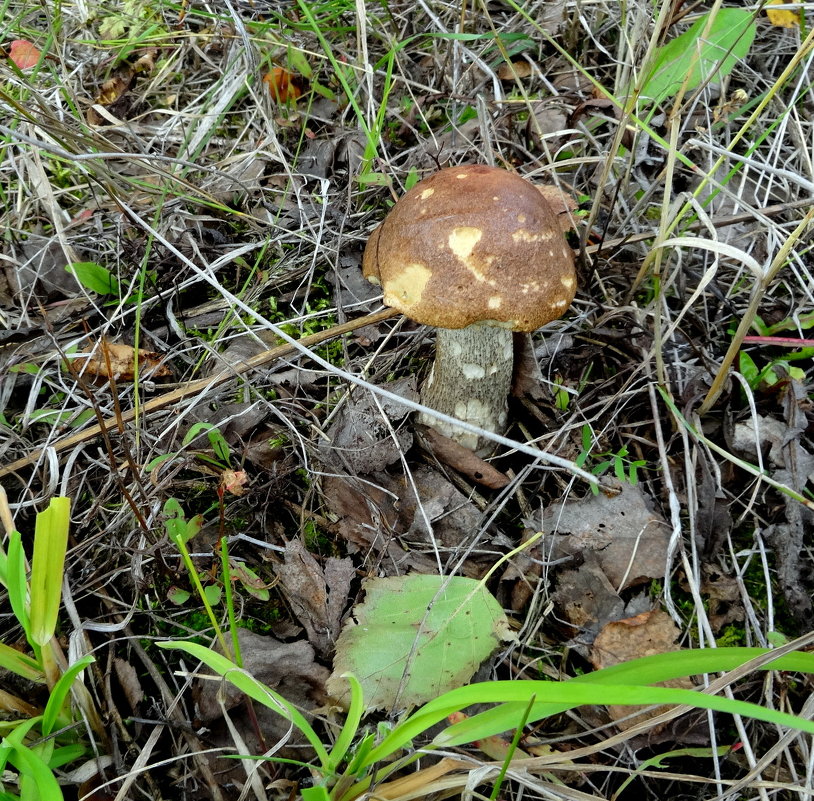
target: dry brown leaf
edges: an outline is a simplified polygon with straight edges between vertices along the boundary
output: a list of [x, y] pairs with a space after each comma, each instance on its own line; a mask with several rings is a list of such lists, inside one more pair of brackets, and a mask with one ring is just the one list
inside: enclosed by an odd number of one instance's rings
[[[163, 356], [159, 353], [139, 349], [138, 351], [129, 345], [108, 342], [104, 340], [98, 345], [89, 347], [85, 352], [95, 354], [80, 364], [84, 375], [128, 381], [135, 380], [136, 357], [138, 360], [138, 374], [141, 379], [148, 377], [152, 379], [167, 377], [172, 374], [170, 370], [163, 362]], [[100, 346], [105, 351], [100, 353]]]
[[508, 81], [518, 79], [528, 78], [532, 75], [533, 71], [531, 64], [524, 60], [519, 60], [510, 63], [506, 62], [500, 65], [497, 71], [497, 75], [500, 80]]
[[598, 564], [595, 553], [588, 552], [584, 562], [578, 570], [563, 571], [558, 577], [556, 590], [553, 594], [553, 599], [560, 609], [560, 614], [574, 627], [581, 641], [590, 641], [604, 625], [611, 621], [619, 619], [624, 613], [625, 605]]
[[565, 193], [556, 186], [548, 185], [537, 185], [536, 187], [548, 203], [552, 210], [557, 216], [557, 220], [563, 233], [567, 233], [574, 228], [572, 215], [579, 205], [573, 197]]
[[529, 526], [546, 532], [546, 546], [550, 551], [550, 558], [555, 560], [592, 551], [596, 553], [599, 565], [615, 589], [619, 591], [654, 578], [664, 577], [667, 568], [666, 561], [669, 542], [669, 527], [661, 515], [651, 509], [640, 488], [629, 484], [621, 484], [619, 493], [612, 495], [602, 493], [573, 502], [553, 504], [546, 509], [540, 522], [529, 521]]
[[[607, 623], [597, 636], [591, 649], [590, 660], [597, 670], [641, 657], [680, 650], [677, 644], [680, 632], [671, 617], [659, 608], [630, 618]], [[608, 709], [609, 715], [621, 729], [625, 730], [659, 714], [664, 708], [653, 709], [631, 717], [637, 708], [627, 705], [610, 705]], [[689, 678], [683, 677], [658, 684], [659, 686], [688, 689], [692, 689], [694, 685]]]
[[136, 713], [145, 694], [138, 677], [138, 673], [131, 663], [117, 657], [114, 660], [114, 669], [120, 686], [124, 693], [131, 711], [131, 712]]
[[350, 558], [341, 559], [330, 557], [326, 560], [324, 570], [299, 539], [288, 541], [285, 549], [284, 564], [278, 571], [279, 582], [298, 622], [305, 628], [309, 641], [321, 654], [328, 655], [333, 649], [335, 640], [339, 633], [342, 615], [346, 601], [350, 593], [350, 583], [356, 571]]
[[424, 426], [416, 426], [422, 442], [433, 455], [441, 462], [451, 467], [479, 484], [492, 489], [501, 489], [510, 483], [509, 477], [478, 456], [472, 451], [434, 429]]
[[[408, 411], [404, 406], [395, 402], [375, 397], [371, 392], [353, 392], [329, 429], [329, 440], [320, 444], [320, 452], [324, 461], [336, 467], [345, 469], [354, 474], [368, 474], [377, 473], [400, 459], [411, 448], [413, 437], [410, 426], [396, 424], [407, 417]], [[408, 377], [388, 383], [387, 388], [392, 392], [413, 401], [418, 399], [414, 377]]]

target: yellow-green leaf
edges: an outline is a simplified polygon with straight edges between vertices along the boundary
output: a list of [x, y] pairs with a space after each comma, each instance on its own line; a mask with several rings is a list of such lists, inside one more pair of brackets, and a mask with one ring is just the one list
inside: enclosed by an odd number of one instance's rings
[[70, 499], [66, 497], [57, 497], [52, 499], [47, 509], [37, 515], [30, 587], [30, 611], [31, 639], [39, 646], [45, 646], [54, 634], [61, 596], [61, 588], [67, 544], [70, 513]]

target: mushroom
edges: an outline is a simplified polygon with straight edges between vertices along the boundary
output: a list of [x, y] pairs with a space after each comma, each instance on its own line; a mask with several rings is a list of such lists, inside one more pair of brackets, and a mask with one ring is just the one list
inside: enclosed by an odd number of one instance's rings
[[[556, 216], [539, 190], [526, 180], [503, 169], [481, 165], [468, 165], [443, 169], [418, 183], [399, 200], [369, 238], [363, 257], [363, 276], [383, 288], [383, 302], [416, 322], [437, 327], [435, 362], [420, 394], [423, 405], [493, 433], [502, 433], [506, 426], [513, 365], [513, 331], [530, 332], [563, 315], [577, 290], [573, 254], [566, 242]], [[482, 455], [489, 451], [489, 441], [423, 413], [418, 420]]]

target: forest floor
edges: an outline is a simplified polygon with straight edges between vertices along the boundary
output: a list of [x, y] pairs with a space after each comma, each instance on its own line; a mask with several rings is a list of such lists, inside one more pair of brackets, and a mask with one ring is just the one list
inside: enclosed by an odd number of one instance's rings
[[[138, 0], [36, 4], [6, 0], [0, 50], [0, 482], [27, 550], [38, 513], [57, 495], [71, 499], [71, 530], [57, 639], [68, 657], [95, 656], [83, 679], [103, 724], [84, 733], [84, 757], [56, 770], [66, 798], [294, 798], [308, 771], [270, 761], [247, 783], [251, 762], [221, 758], [223, 753], [260, 754], [275, 746], [308, 761], [284, 720], [188, 678], [197, 665], [155, 645], [165, 639], [213, 640], [211, 621], [171, 534], [173, 520], [189, 525], [191, 562], [221, 625], [234, 609], [246, 668], [331, 732], [335, 727], [326, 686], [337, 636], [369, 577], [416, 573], [485, 577], [515, 633], [479, 670], [478, 679], [565, 678], [648, 654], [721, 646], [774, 647], [811, 633], [814, 564], [814, 281], [811, 257], [813, 43], [802, 6], [769, 16], [756, 4], [734, 43], [715, 22], [718, 3], [655, 2], [314, 2]], [[506, 441], [481, 458], [419, 426], [411, 409], [369, 387], [416, 402], [434, 353], [434, 329], [383, 311], [381, 289], [362, 279], [365, 242], [399, 196], [439, 168], [476, 163], [499, 166], [547, 189], [577, 263], [577, 298], [562, 318], [516, 341]], [[659, 723], [620, 707], [587, 706], [541, 721], [518, 741], [524, 754], [591, 754], [502, 786], [501, 796], [570, 799], [811, 797], [814, 760], [808, 741], [771, 725], [702, 711]], [[778, 672], [747, 675], [730, 692], [769, 708], [798, 712], [811, 690], [809, 679]], [[491, 793], [473, 768], [421, 794]], [[42, 690], [0, 673], [0, 687], [39, 706]], [[3, 599], [0, 638], [22, 648], [22, 628]], [[467, 746], [455, 751], [477, 766], [490, 750]]]

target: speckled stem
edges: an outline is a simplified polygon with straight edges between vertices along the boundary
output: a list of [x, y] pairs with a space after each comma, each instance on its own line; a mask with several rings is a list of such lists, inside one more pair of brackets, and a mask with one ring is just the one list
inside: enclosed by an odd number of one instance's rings
[[[421, 391], [422, 404], [492, 432], [503, 433], [506, 424], [513, 363], [513, 339], [511, 330], [484, 325], [476, 324], [463, 329], [437, 329], [436, 352], [433, 368]], [[463, 445], [483, 455], [492, 449], [492, 442], [436, 420], [429, 415], [421, 413], [419, 422], [432, 427]]]

